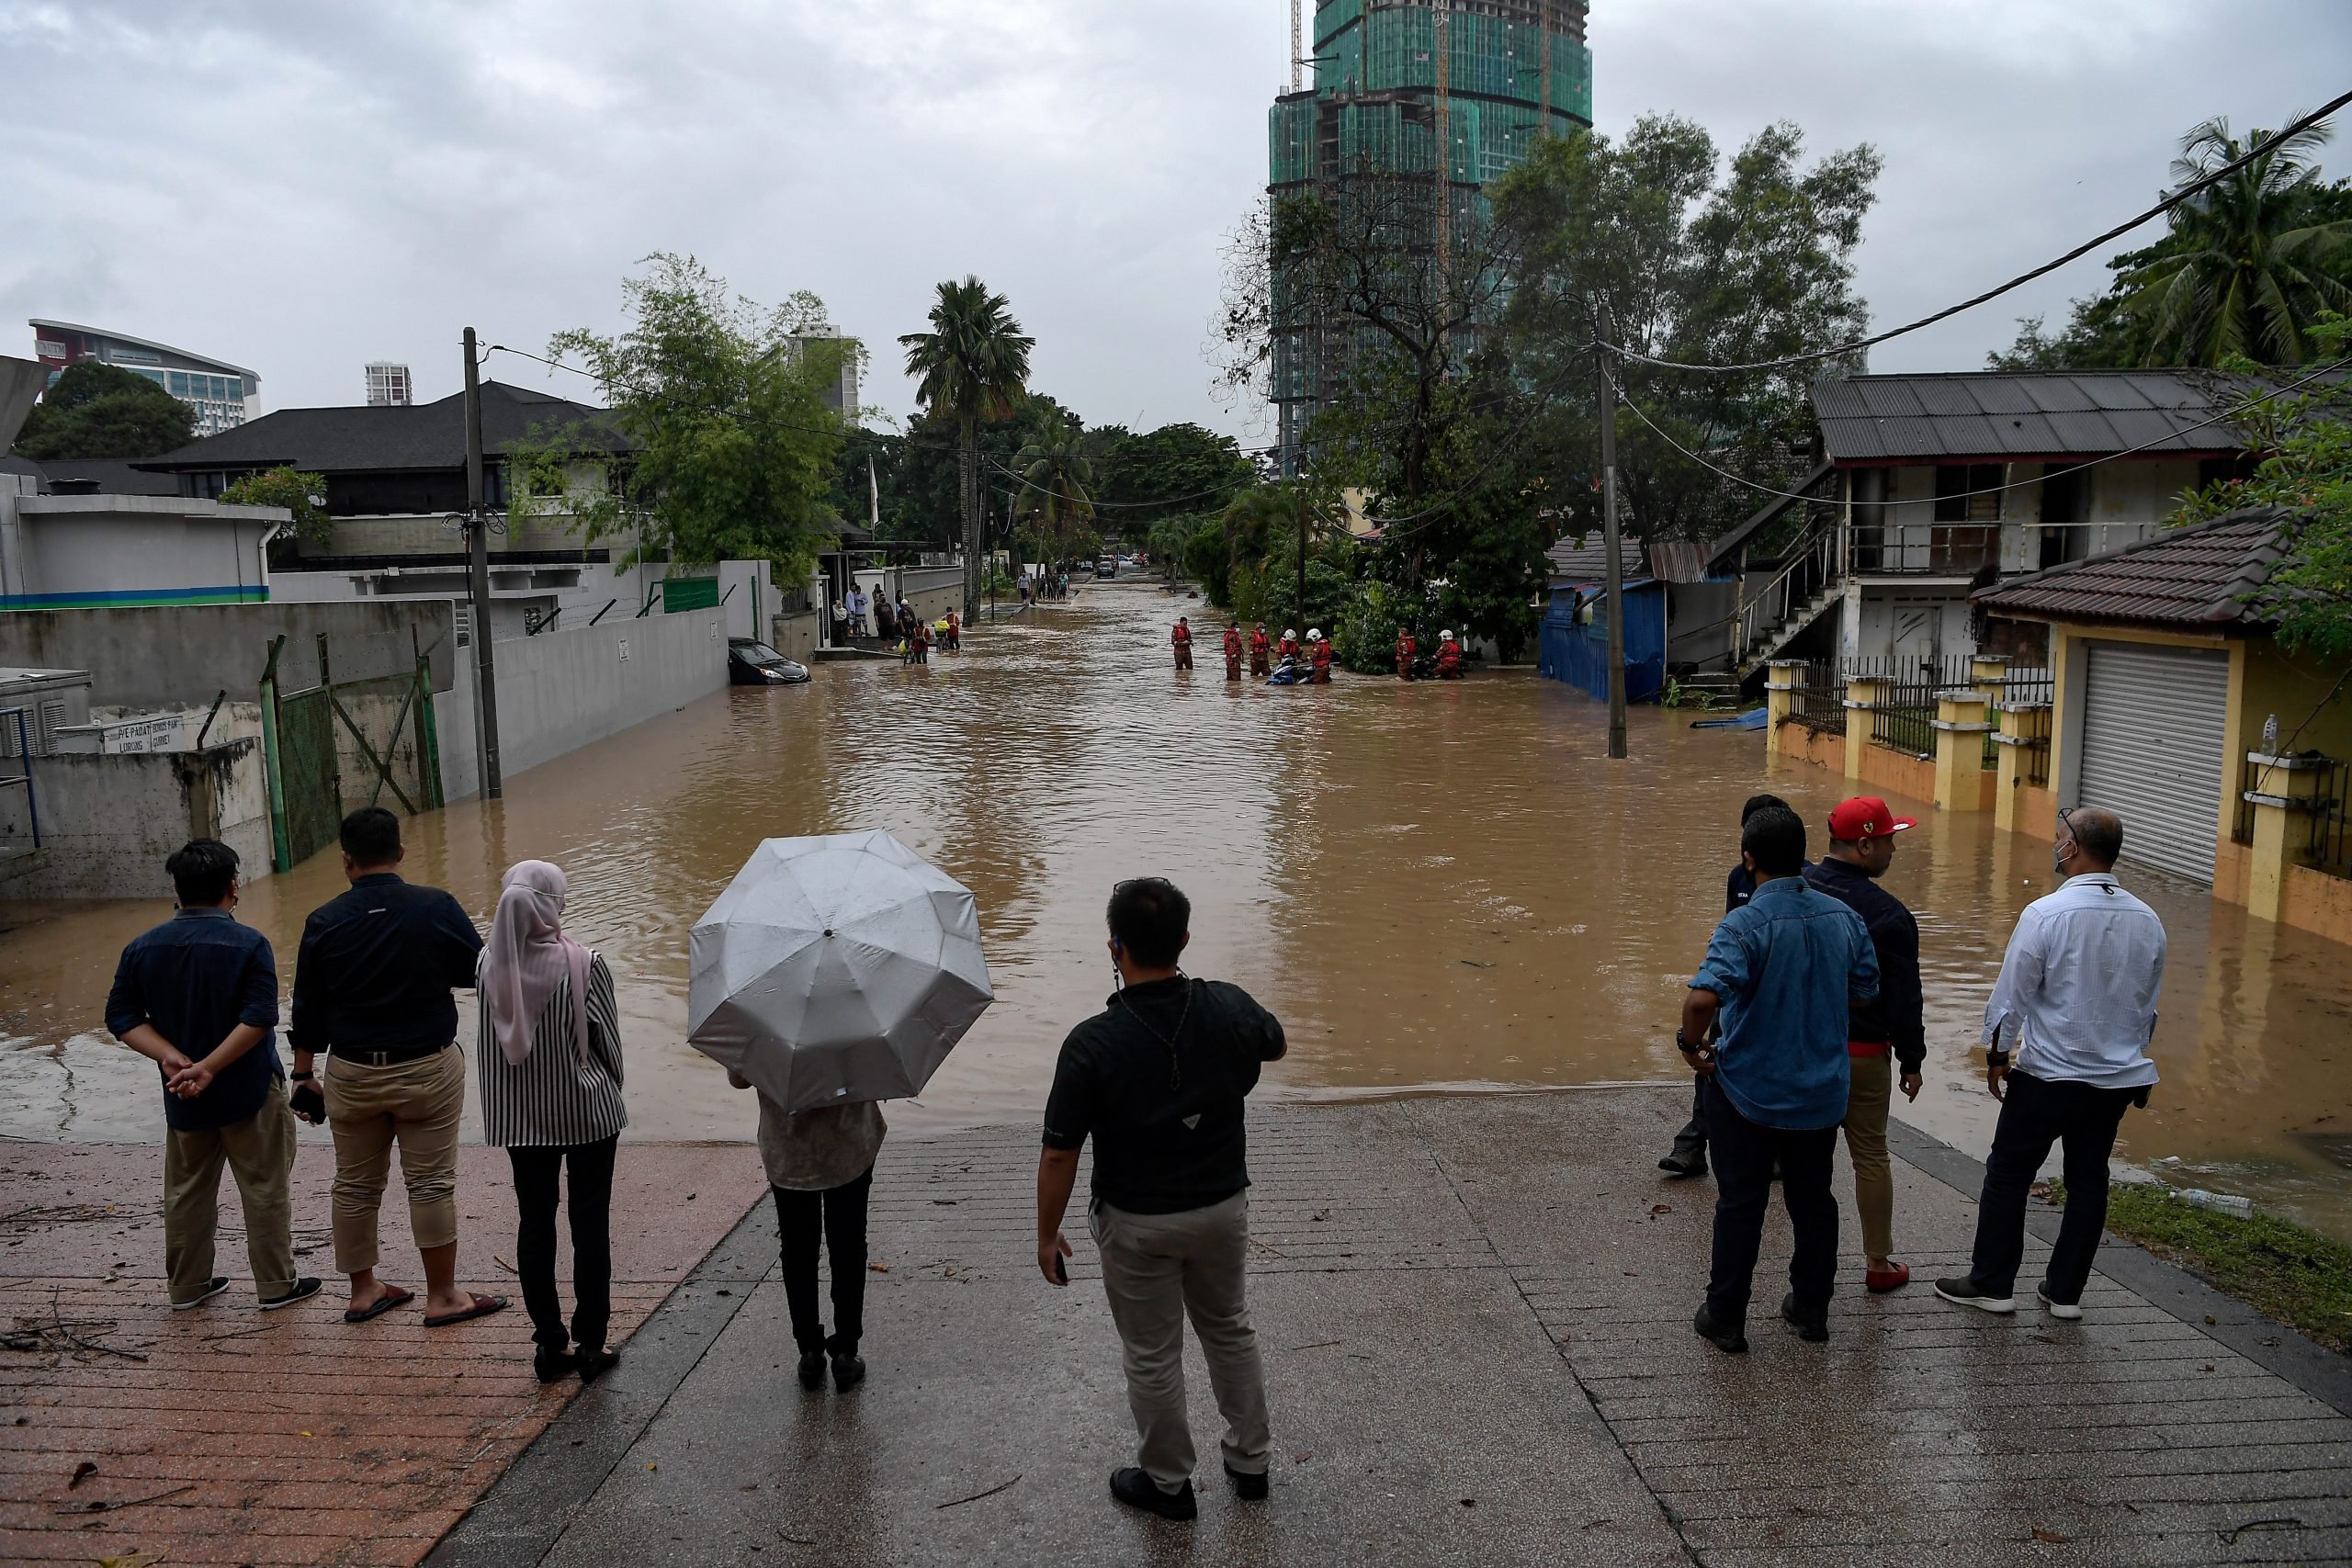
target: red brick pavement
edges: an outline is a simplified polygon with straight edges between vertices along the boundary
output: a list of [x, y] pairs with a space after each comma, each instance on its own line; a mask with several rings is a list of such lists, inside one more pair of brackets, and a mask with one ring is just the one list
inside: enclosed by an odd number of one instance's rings
[[[469, 1325], [427, 1331], [415, 1306], [361, 1325], [345, 1325], [327, 1229], [331, 1151], [306, 1142], [294, 1176], [300, 1268], [327, 1280], [320, 1298], [277, 1314], [254, 1311], [233, 1182], [224, 1177], [219, 1269], [236, 1283], [199, 1310], [170, 1313], [162, 1290], [160, 1147], [0, 1145], [0, 1327], [20, 1334], [62, 1323], [80, 1337], [145, 1359], [62, 1347], [52, 1331], [40, 1349], [0, 1349], [0, 1562], [94, 1562], [109, 1555], [164, 1551], [166, 1564], [413, 1564], [577, 1393], [575, 1380], [543, 1388], [530, 1372], [529, 1327], [513, 1276], [514, 1210], [505, 1156], [494, 1148], [464, 1149], [459, 1189], [461, 1284], [510, 1296], [510, 1310]], [[614, 1196], [615, 1343], [625, 1339], [765, 1189], [755, 1151], [742, 1145], [624, 1145]], [[423, 1283], [396, 1179], [384, 1213], [385, 1277], [414, 1290]], [[74, 1485], [85, 1461], [98, 1468]]]

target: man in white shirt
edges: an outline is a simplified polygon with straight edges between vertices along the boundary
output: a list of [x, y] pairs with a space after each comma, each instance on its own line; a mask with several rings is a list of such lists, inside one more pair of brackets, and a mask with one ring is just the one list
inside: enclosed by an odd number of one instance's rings
[[2030, 1186], [2054, 1142], [2063, 1144], [2066, 1198], [2063, 1224], [2037, 1297], [2055, 1318], [2080, 1319], [2080, 1301], [2098, 1244], [2108, 1203], [2109, 1156], [2126, 1107], [2145, 1104], [2158, 1072], [2147, 1056], [2166, 954], [2166, 935], [2155, 912], [2119, 885], [2111, 870], [2122, 842], [2123, 826], [2112, 812], [2086, 807], [2060, 812], [2052, 859], [2064, 886], [2029, 906], [2018, 919], [1987, 1008], [1984, 1027], [1988, 1088], [2003, 1103], [1984, 1178], [1970, 1274], [1937, 1280], [1937, 1292], [1948, 1300], [2001, 1314], [2015, 1312], [2014, 1285], [2022, 1257], [2025, 1206]]
[[863, 589], [854, 583], [850, 591], [847, 603], [849, 624], [849, 635], [853, 637], [864, 637], [867, 622], [867, 598]]

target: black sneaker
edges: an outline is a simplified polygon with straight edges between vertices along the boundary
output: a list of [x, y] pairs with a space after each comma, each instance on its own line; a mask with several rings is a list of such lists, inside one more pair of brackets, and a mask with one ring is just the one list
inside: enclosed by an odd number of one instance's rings
[[1744, 1331], [1744, 1325], [1736, 1324], [1728, 1325], [1719, 1324], [1706, 1306], [1702, 1305], [1694, 1316], [1693, 1326], [1701, 1336], [1726, 1354], [1745, 1353], [1749, 1348]]
[[863, 1382], [866, 1375], [866, 1367], [861, 1357], [851, 1353], [835, 1353], [831, 1359], [832, 1377], [836, 1392], [846, 1393]]
[[2013, 1296], [1995, 1296], [1978, 1287], [1970, 1277], [1939, 1278], [1935, 1283], [1936, 1293], [1945, 1300], [1996, 1314], [2012, 1314], [2016, 1309]]
[[825, 1382], [827, 1360], [826, 1353], [820, 1349], [803, 1352], [798, 1359], [797, 1377], [802, 1388], [812, 1392], [821, 1389]]
[[229, 1289], [230, 1281], [228, 1278], [217, 1276], [211, 1278], [200, 1293], [187, 1301], [170, 1303], [171, 1310], [176, 1312], [191, 1310]]
[[1269, 1477], [1267, 1472], [1246, 1472], [1236, 1471], [1228, 1464], [1225, 1468], [1237, 1497], [1244, 1501], [1263, 1501], [1269, 1496]]
[[1677, 1148], [1657, 1162], [1657, 1168], [1671, 1175], [1682, 1178], [1694, 1178], [1705, 1175], [1707, 1168], [1707, 1163], [1703, 1151]]
[[571, 1351], [551, 1349], [543, 1346], [536, 1349], [534, 1360], [535, 1376], [542, 1383], [553, 1383], [574, 1372], [577, 1363]]
[[1796, 1328], [1800, 1338], [1811, 1342], [1826, 1342], [1829, 1338], [1826, 1311], [1808, 1312], [1800, 1307], [1794, 1293], [1784, 1295], [1781, 1307], [1781, 1315], [1785, 1322]]
[[266, 1312], [279, 1310], [319, 1294], [322, 1287], [321, 1279], [314, 1277], [299, 1277], [288, 1293], [259, 1302], [259, 1310]]
[[1129, 1466], [1114, 1472], [1110, 1480], [1110, 1489], [1115, 1500], [1169, 1520], [1190, 1521], [1197, 1517], [1197, 1503], [1193, 1487], [1188, 1479], [1174, 1494], [1162, 1490], [1142, 1469]]
[[601, 1347], [581, 1348], [575, 1353], [573, 1358], [578, 1374], [583, 1384], [593, 1382], [617, 1363], [619, 1358], [616, 1352]]

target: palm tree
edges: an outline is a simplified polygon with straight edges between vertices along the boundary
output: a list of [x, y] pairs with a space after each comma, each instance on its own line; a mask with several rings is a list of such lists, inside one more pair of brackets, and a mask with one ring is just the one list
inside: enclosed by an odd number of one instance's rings
[[2312, 126], [2284, 139], [2257, 129], [2245, 144], [2232, 136], [2226, 118], [2214, 118], [2189, 131], [2171, 169], [2177, 186], [2198, 179], [2256, 149], [2261, 154], [2172, 211], [2169, 239], [2125, 279], [2132, 310], [2146, 322], [2149, 344], [2144, 363], [2214, 366], [2237, 354], [2275, 365], [2300, 365], [2306, 357], [2307, 330], [2319, 310], [2352, 310], [2352, 290], [2327, 265], [2352, 238], [2352, 220], [2308, 221], [2321, 175], [2312, 155], [2329, 139], [2324, 126]]
[[1048, 567], [1071, 553], [1071, 545], [1096, 516], [1090, 489], [1094, 479], [1092, 465], [1083, 452], [1083, 438], [1063, 420], [1054, 419], [1015, 455], [1012, 467], [1022, 487], [1015, 503], [1017, 514], [1031, 524], [1048, 556]]
[[917, 395], [933, 415], [952, 415], [959, 431], [960, 511], [965, 547], [965, 615], [968, 618], [978, 615], [981, 578], [983, 513], [977, 440], [978, 422], [1007, 418], [1024, 394], [1033, 339], [1021, 334], [1019, 323], [1008, 315], [1006, 297], [992, 293], [976, 276], [960, 282], [943, 282], [929, 317], [933, 330], [899, 338], [907, 352], [907, 374], [919, 381]]

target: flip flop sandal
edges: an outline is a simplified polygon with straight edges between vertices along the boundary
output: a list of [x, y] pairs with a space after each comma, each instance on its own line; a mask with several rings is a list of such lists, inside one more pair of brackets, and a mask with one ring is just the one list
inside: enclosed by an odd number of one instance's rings
[[366, 1309], [346, 1309], [343, 1314], [345, 1323], [355, 1325], [369, 1321], [414, 1300], [414, 1292], [396, 1288], [385, 1294]]
[[439, 1327], [451, 1325], [492, 1314], [506, 1308], [510, 1303], [504, 1296], [470, 1293], [472, 1305], [462, 1311], [438, 1317], [427, 1316], [423, 1320], [426, 1327]]

